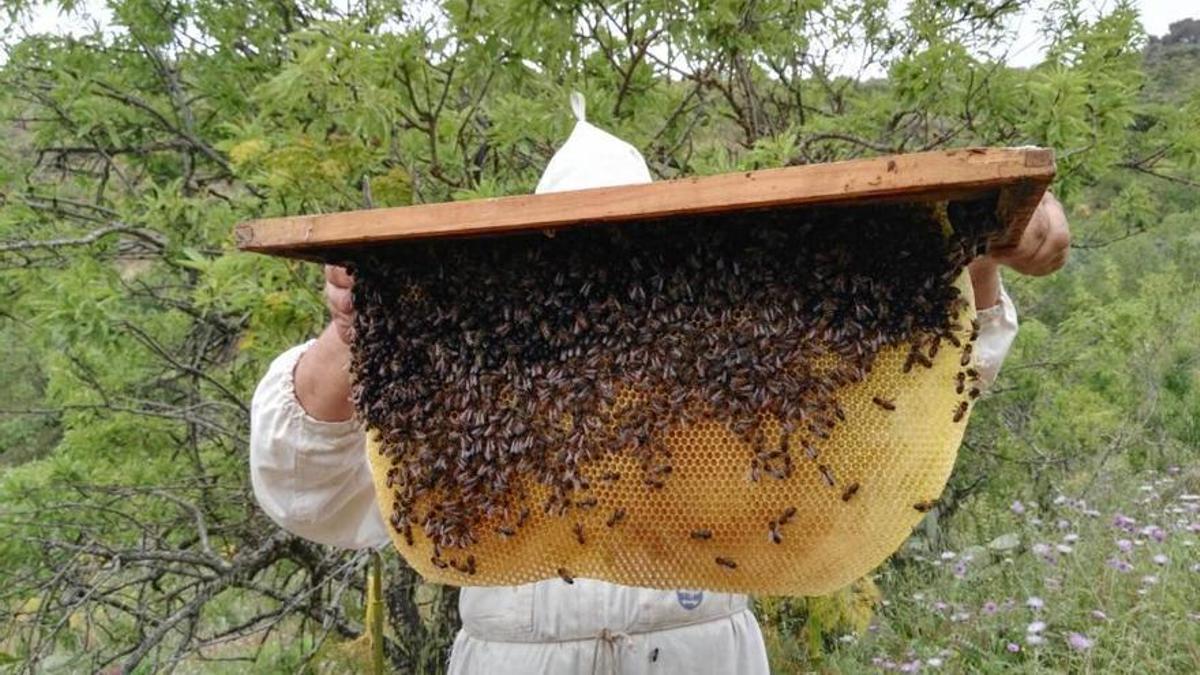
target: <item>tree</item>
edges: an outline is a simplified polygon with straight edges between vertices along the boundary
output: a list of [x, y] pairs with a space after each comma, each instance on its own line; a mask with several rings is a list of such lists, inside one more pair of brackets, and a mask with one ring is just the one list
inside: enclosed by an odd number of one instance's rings
[[[1142, 100], [1141, 30], [1131, 3], [1089, 20], [1074, 0], [1054, 3], [1043, 17], [1051, 45], [1045, 62], [1030, 70], [1011, 69], [993, 48], [1011, 38], [1010, 20], [1032, 4], [1019, 0], [916, 0], [893, 22], [884, 1], [723, 0], [621, 3], [452, 0], [435, 5], [285, 1], [114, 0], [111, 27], [76, 37], [33, 35], [11, 42], [0, 70], [0, 264], [0, 350], [23, 363], [22, 390], [0, 384], [0, 425], [32, 448], [2, 447], [3, 458], [23, 457], [0, 481], [0, 565], [18, 571], [0, 593], [6, 647], [32, 670], [53, 660], [70, 668], [173, 667], [186, 658], [206, 658], [217, 645], [255, 635], [260, 649], [275, 628], [303, 642], [310, 658], [328, 634], [357, 637], [364, 556], [324, 549], [281, 532], [256, 510], [244, 462], [249, 394], [272, 356], [316, 331], [324, 319], [313, 266], [235, 253], [229, 232], [235, 223], [254, 217], [359, 208], [366, 183], [377, 207], [527, 192], [572, 122], [565, 105], [572, 89], [587, 95], [590, 119], [637, 145], [660, 178], [974, 144], [1051, 146], [1060, 149], [1059, 191], [1069, 196], [1120, 171], [1178, 185], [1193, 184], [1200, 139], [1195, 127], [1200, 97], [1181, 105]], [[404, 669], [436, 669], [453, 630], [453, 593], [436, 593], [432, 619], [417, 606], [429, 592], [392, 557], [390, 655]], [[1144, 227], [1123, 219], [1084, 233], [1085, 241], [1100, 245]], [[1123, 200], [1147, 199], [1139, 181], [1120, 193]], [[7, 7], [14, 18], [29, 9], [17, 1]]]

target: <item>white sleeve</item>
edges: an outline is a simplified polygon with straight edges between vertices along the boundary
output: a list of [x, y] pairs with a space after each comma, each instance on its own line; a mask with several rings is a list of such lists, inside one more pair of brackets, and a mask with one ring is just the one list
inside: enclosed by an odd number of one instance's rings
[[1001, 283], [997, 305], [978, 311], [979, 334], [975, 343], [976, 364], [984, 390], [993, 384], [1018, 332], [1018, 321], [1015, 306]]
[[284, 529], [318, 543], [354, 549], [386, 545], [389, 538], [377, 504], [365, 448], [365, 433], [359, 421], [329, 422], [318, 421], [303, 410], [295, 395], [293, 374], [299, 358], [315, 341], [311, 341], [290, 349], [275, 359], [256, 389], [251, 406], [250, 467], [253, 489], [260, 506], [269, 517]]

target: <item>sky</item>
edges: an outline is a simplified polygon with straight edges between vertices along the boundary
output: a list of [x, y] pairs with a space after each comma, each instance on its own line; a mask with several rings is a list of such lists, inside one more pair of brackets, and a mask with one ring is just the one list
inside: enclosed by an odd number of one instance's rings
[[[1139, 7], [1143, 26], [1148, 36], [1161, 36], [1166, 34], [1171, 23], [1188, 18], [1200, 19], [1200, 4], [1193, 0], [1138, 0], [1135, 4]], [[1015, 66], [1031, 66], [1039, 62], [1045, 47], [1035, 30], [1030, 30], [1032, 40], [1018, 40], [1014, 46], [1014, 57], [1011, 63]], [[1031, 29], [1036, 29], [1036, 18], [1027, 16], [1022, 18], [1024, 24]], [[1112, 4], [1103, 2], [1089, 2], [1085, 0], [1085, 4], [1103, 7]], [[1039, 7], [1048, 4], [1043, 0], [1036, 3]]]
[[[45, 32], [76, 33], [87, 32], [97, 20], [104, 26], [109, 15], [104, 0], [83, 0], [77, 4], [82, 11], [71, 14], [60, 14], [55, 3], [47, 3], [39, 6], [19, 30], [35, 33]], [[1166, 33], [1170, 23], [1186, 18], [1200, 18], [1200, 5], [1193, 0], [1137, 0], [1144, 28], [1149, 36], [1160, 36]], [[1039, 62], [1045, 47], [1038, 30], [1038, 10], [1035, 9], [1016, 19], [1017, 37], [1010, 50], [1010, 64], [1016, 66], [1030, 66]], [[908, 0], [892, 0], [891, 15], [897, 16], [903, 13]], [[1101, 8], [1112, 5], [1108, 0], [1084, 0], [1085, 5]], [[846, 70], [854, 72], [853, 55], [847, 55]], [[1037, 0], [1034, 7], [1043, 7], [1050, 0]], [[0, 64], [4, 58], [0, 52]]]

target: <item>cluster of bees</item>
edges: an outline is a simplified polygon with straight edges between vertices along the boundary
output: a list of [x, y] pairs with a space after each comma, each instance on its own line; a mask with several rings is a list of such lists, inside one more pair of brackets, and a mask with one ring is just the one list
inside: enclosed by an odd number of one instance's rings
[[[864, 486], [840, 483], [820, 457], [822, 443], [846, 417], [837, 392], [867, 377], [881, 348], [910, 345], [904, 369], [932, 366], [932, 358], [949, 342], [960, 348], [967, 368], [973, 330], [954, 321], [966, 301], [953, 283], [994, 225], [991, 204], [952, 203], [948, 211], [918, 204], [768, 211], [572, 229], [556, 233], [409, 242], [365, 251], [350, 262], [355, 274], [354, 400], [359, 414], [378, 435], [378, 450], [391, 460], [386, 483], [394, 498], [390, 524], [411, 546], [415, 532], [433, 541], [433, 564], [475, 574], [475, 556], [462, 556], [485, 532], [519, 537], [533, 509], [565, 518], [597, 507], [593, 484], [637, 480], [647, 490], [660, 490], [671, 479], [673, 455], [663, 442], [668, 428], [710, 420], [725, 425], [748, 446], [748, 480], [787, 480], [799, 462], [811, 462], [844, 502], [852, 499]], [[615, 452], [629, 456], [637, 472], [597, 471], [594, 462]], [[777, 543], [795, 508], [770, 522], [768, 536]], [[618, 507], [602, 517], [606, 529], [622, 526], [628, 514]], [[968, 367], [956, 383], [960, 394], [978, 396]], [[783, 431], [769, 444], [761, 420], [776, 419]], [[587, 545], [588, 535], [578, 523], [572, 532], [580, 545]], [[735, 560], [717, 556], [715, 564], [735, 570]], [[875, 405], [891, 411], [895, 403], [876, 396]], [[533, 503], [529, 486], [548, 496]], [[692, 539], [711, 537], [710, 530], [694, 530]]]

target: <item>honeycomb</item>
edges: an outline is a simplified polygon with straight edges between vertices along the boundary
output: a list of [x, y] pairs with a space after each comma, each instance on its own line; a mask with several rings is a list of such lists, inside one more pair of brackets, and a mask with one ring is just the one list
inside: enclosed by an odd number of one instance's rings
[[[819, 595], [838, 589], [872, 570], [899, 547], [946, 485], [974, 398], [964, 395], [961, 381], [971, 362], [969, 331], [975, 313], [968, 273], [963, 271], [954, 284], [967, 302], [956, 305], [961, 347], [944, 344], [927, 367], [911, 368], [908, 344], [882, 347], [865, 379], [843, 386], [836, 395], [846, 418], [822, 442], [818, 461], [799, 460], [786, 479], [749, 476], [747, 458], [755, 455], [752, 447], [726, 424], [706, 420], [669, 426], [664, 441], [673, 469], [659, 489], [647, 489], [637, 459], [628, 452], [607, 453], [584, 467], [590, 487], [587, 500], [577, 499], [568, 517], [536, 507], [549, 497], [549, 488], [530, 476], [514, 489], [530, 507], [515, 528], [499, 515], [476, 528], [476, 541], [461, 549], [439, 548], [418, 528], [389, 528], [395, 548], [427, 581], [456, 585], [513, 585], [551, 578], [591, 578], [624, 585], [657, 588], [702, 588], [717, 591], [780, 595]], [[400, 509], [390, 471], [394, 464], [381, 449], [379, 432], [370, 431], [367, 450], [384, 518]], [[779, 419], [760, 416], [765, 448], [784, 442]], [[638, 408], [641, 396], [618, 385], [616, 408]], [[403, 508], [423, 513], [436, 506], [425, 495]]]

